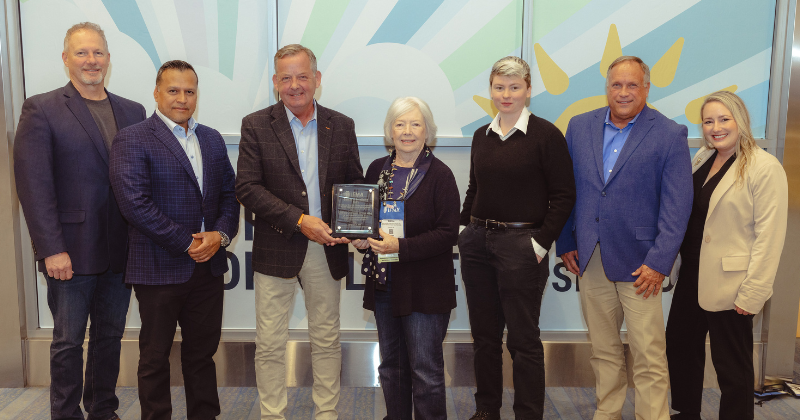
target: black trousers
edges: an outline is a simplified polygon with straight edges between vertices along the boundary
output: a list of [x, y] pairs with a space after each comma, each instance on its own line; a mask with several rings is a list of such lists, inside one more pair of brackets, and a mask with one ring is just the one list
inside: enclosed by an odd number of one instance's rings
[[516, 419], [542, 419], [545, 393], [545, 378], [543, 346], [540, 337], [539, 320], [542, 298], [549, 271], [548, 256], [538, 263], [531, 240], [536, 229], [489, 230], [470, 223], [459, 236], [459, 246], [462, 275], [465, 287], [474, 349], [474, 366], [477, 388], [475, 398], [477, 410], [499, 415], [503, 390], [502, 348], [504, 328], [508, 329], [507, 346], [513, 362], [514, 403], [513, 407]]
[[719, 418], [734, 420], [755, 418], [754, 417], [753, 315], [742, 315], [733, 310], [712, 312], [702, 309], [698, 302], [698, 266], [696, 261], [687, 261], [683, 264], [675, 291], [666, 330], [667, 353], [673, 409], [685, 415], [700, 418], [704, 374], [706, 333], [710, 335], [711, 356], [721, 391]]
[[181, 350], [182, 372], [185, 386], [187, 418], [201, 420], [213, 419], [221, 413], [217, 388], [215, 364], [212, 358], [218, 348], [221, 332], [224, 291], [223, 276], [212, 276], [210, 269], [210, 263], [197, 263], [194, 273], [186, 283], [170, 285], [134, 285], [135, 294], [139, 304], [142, 325], [139, 338], [140, 356], [138, 370], [138, 381], [142, 420], [167, 420], [171, 418], [170, 370], [169, 357], [176, 329], [176, 324], [180, 324], [182, 337]]

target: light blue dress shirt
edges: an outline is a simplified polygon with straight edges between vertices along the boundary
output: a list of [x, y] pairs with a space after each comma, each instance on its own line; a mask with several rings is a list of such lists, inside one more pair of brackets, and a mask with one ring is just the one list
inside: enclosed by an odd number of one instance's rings
[[[156, 108], [156, 113], [159, 117], [168, 127], [180, 144], [186, 154], [189, 161], [194, 172], [200, 189], [201, 195], [203, 194], [203, 176], [202, 155], [199, 143], [199, 139], [194, 131], [198, 124], [191, 116], [188, 122], [188, 133], [184, 128], [173, 121], [162, 113]], [[200, 232], [205, 232], [203, 220]]]
[[295, 141], [296, 148], [302, 177], [306, 187], [310, 215], [322, 219], [321, 202], [318, 167], [318, 147], [317, 114], [316, 101], [314, 101], [314, 112], [311, 120], [303, 127], [302, 122], [286, 107], [285, 107]]
[[636, 115], [622, 130], [612, 123], [610, 119], [610, 107], [605, 117], [603, 147], [603, 158], [604, 182], [607, 182], [613, 170], [614, 166], [625, 143], [633, 127], [641, 112]]

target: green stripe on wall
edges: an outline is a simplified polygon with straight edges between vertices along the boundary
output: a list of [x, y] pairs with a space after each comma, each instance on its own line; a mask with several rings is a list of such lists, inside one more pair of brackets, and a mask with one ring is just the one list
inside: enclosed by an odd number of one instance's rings
[[498, 60], [521, 46], [522, 38], [522, 0], [515, 0], [506, 7], [466, 42], [449, 56], [441, 62], [440, 66], [449, 80], [453, 91], [463, 85], [494, 64]]
[[234, 71], [234, 66], [236, 46], [239, 0], [218, 0], [218, 34], [219, 56], [219, 72], [232, 80]]
[[537, 42], [544, 36], [562, 23], [593, 0], [561, 0], [557, 1], [532, 1], [532, 11], [531, 15], [533, 16], [532, 31], [533, 42]]
[[318, 58], [322, 55], [332, 35], [336, 29], [348, 5], [350, 0], [325, 0], [323, 1], [316, 1], [301, 41], [302, 45], [312, 50]]

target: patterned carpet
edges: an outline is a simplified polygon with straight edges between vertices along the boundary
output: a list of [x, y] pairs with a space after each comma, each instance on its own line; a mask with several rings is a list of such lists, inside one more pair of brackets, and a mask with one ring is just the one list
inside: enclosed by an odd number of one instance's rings
[[[0, 389], [0, 419], [39, 420], [49, 419], [49, 390], [45, 387]], [[546, 388], [545, 419], [591, 420], [595, 407], [595, 388]], [[354, 419], [364, 420], [381, 419], [387, 414], [380, 388], [343, 388], [338, 406], [339, 418], [343, 420]], [[256, 388], [237, 388], [227, 387], [218, 389], [223, 413], [217, 418], [228, 420], [259, 420], [258, 395]], [[800, 399], [782, 397], [755, 407], [755, 418], [762, 420], [775, 420], [800, 419]], [[448, 419], [466, 420], [475, 412], [474, 387], [454, 387], [447, 390]], [[287, 419], [313, 419], [314, 406], [312, 401], [310, 388], [289, 388], [288, 399]], [[140, 420], [140, 411], [136, 387], [121, 387], [116, 390], [120, 400], [120, 407], [117, 412], [123, 420]], [[717, 420], [720, 394], [718, 389], [704, 389], [702, 417], [707, 420]], [[185, 396], [183, 387], [171, 387], [173, 406], [173, 419], [186, 419]], [[502, 419], [513, 419], [513, 389], [506, 389], [501, 413]], [[633, 389], [628, 389], [628, 397], [621, 416], [625, 420], [634, 420]], [[797, 340], [795, 358], [795, 382], [800, 382], [800, 340]]]

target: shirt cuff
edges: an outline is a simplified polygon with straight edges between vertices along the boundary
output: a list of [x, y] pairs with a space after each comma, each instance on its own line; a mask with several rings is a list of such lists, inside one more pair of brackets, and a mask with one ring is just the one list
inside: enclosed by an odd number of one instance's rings
[[189, 244], [189, 245], [185, 250], [184, 252], [188, 252], [191, 247], [192, 243], [193, 245], [194, 240], [193, 236], [192, 239]]
[[460, 225], [459, 228], [459, 234], [467, 227], [464, 225]]
[[548, 250], [542, 247], [532, 238], [531, 237], [531, 241], [535, 252], [539, 257], [543, 258], [547, 255], [548, 251]]

